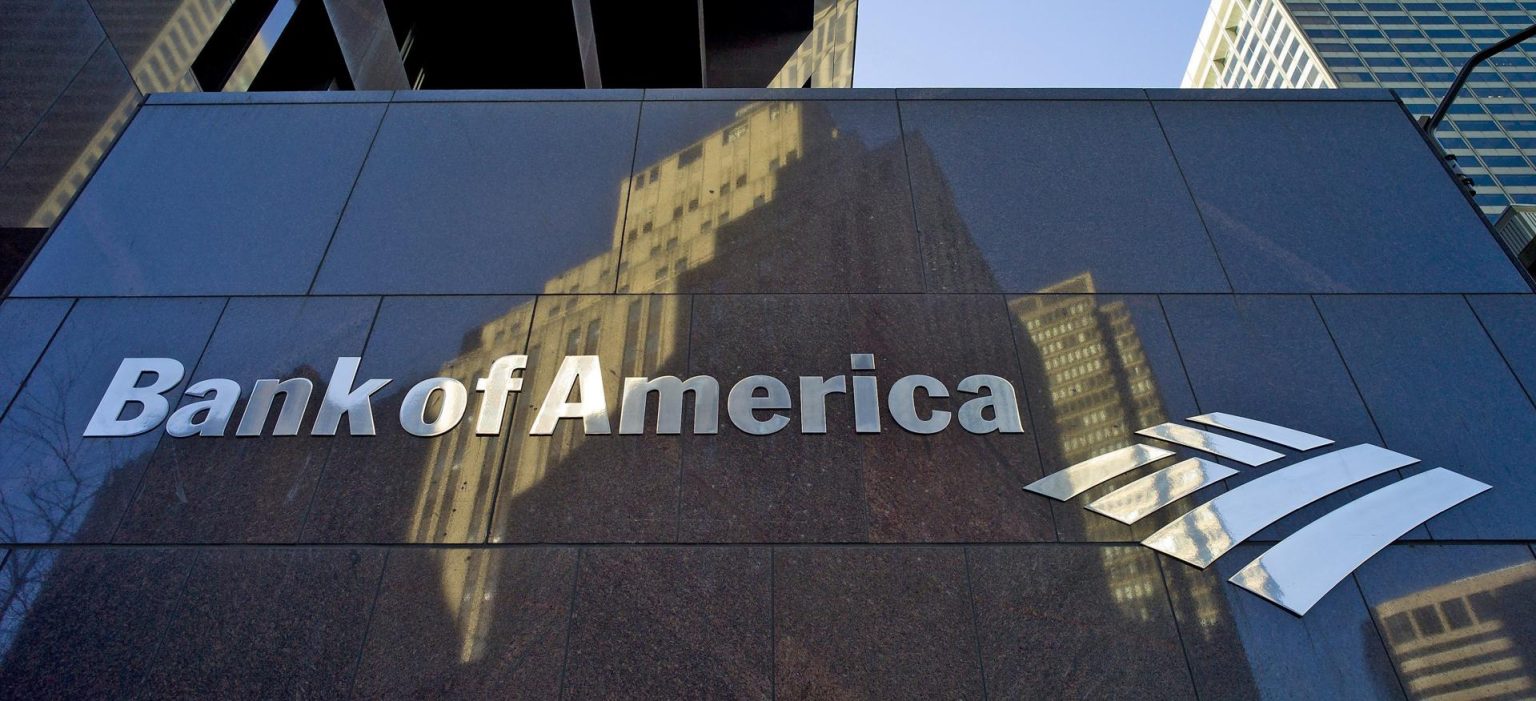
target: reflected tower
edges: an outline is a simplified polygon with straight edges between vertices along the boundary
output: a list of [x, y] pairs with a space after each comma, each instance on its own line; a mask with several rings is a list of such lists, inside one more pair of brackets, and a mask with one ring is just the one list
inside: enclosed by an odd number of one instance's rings
[[[1135, 429], [1164, 422], [1168, 418], [1130, 310], [1123, 301], [1097, 299], [1092, 273], [1085, 272], [1027, 296], [1011, 298], [1009, 308], [1035, 350], [1044, 382], [1036, 396], [1045, 398], [1044, 406], [1032, 406], [1038, 427], [1048, 421], [1052, 429], [1041, 432], [1041, 452], [1047, 472], [1135, 443]], [[1153, 620], [1154, 611], [1167, 607], [1159, 567], [1134, 549], [1105, 549], [1103, 553], [1106, 581], [1113, 597], [1127, 617], [1142, 621]], [[1091, 541], [1122, 540], [1125, 536], [1125, 527], [1116, 522], [1090, 515], [1085, 517], [1086, 538]], [[1108, 490], [1101, 488], [1084, 496], [1095, 497]]]
[[[775, 208], [817, 206], [813, 203], [785, 200], [782, 179], [836, 154], [838, 149], [864, 148], [858, 141], [840, 133], [816, 102], [755, 102], [742, 105], [724, 126], [663, 157], [634, 169], [634, 175], [618, 187], [620, 218], [614, 223], [611, 248], [549, 279], [537, 301], [519, 305], [483, 327], [464, 343], [464, 352], [441, 366], [440, 376], [471, 378], [525, 340], [531, 368], [525, 376], [525, 393], [533, 390], [535, 374], [552, 372], [561, 355], [599, 355], [609, 379], [684, 372], [689, 308], [684, 292], [733, 280], [782, 246], [800, 245], [796, 233], [735, 225]], [[409, 541], [478, 542], [483, 536], [478, 518], [498, 496], [497, 475], [500, 470], [500, 499], [514, 501], [542, 487], [551, 476], [570, 468], [610, 438], [563, 430], [539, 440], [510, 440], [506, 456], [488, 454], [495, 443], [469, 440], [470, 428], [462, 424], [455, 432], [432, 441], [424, 457]], [[454, 621], [462, 663], [480, 660], [481, 647], [496, 619], [496, 570], [490, 558], [447, 558], [438, 574], [445, 614]], [[620, 296], [568, 294], [616, 276]], [[522, 436], [531, 420], [525, 400], [518, 405], [509, 430]], [[618, 416], [620, 394], [609, 392], [609, 416]], [[898, 144], [889, 148], [892, 159], [901, 157]]]
[[1388, 650], [1411, 697], [1471, 699], [1529, 698], [1536, 686], [1536, 677], [1520, 641], [1531, 639], [1536, 620], [1507, 616], [1509, 604], [1499, 605], [1499, 601], [1536, 601], [1536, 564], [1527, 563], [1473, 576], [1389, 600], [1375, 607], [1375, 614], [1384, 629]]

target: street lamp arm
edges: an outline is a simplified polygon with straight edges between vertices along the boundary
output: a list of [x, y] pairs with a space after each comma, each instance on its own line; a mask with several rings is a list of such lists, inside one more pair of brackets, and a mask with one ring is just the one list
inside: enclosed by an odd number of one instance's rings
[[1419, 118], [1426, 132], [1433, 133], [1444, 119], [1451, 105], [1474, 69], [1489, 58], [1504, 51], [1517, 44], [1536, 35], [1536, 23], [1525, 29], [1498, 42], [1474, 54], [1460, 70], [1432, 115], [1427, 118]]

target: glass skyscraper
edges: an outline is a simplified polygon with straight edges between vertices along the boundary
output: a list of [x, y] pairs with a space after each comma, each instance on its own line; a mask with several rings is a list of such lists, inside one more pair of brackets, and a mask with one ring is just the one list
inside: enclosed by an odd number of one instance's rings
[[[1285, 0], [1213, 0], [1182, 83], [1187, 88], [1344, 88], [1377, 87], [1393, 89], [1416, 117], [1431, 114], [1458, 70], [1476, 51], [1536, 22], [1536, 2], [1296, 2]], [[1504, 52], [1477, 68], [1436, 135], [1443, 147], [1454, 156], [1473, 184], [1477, 203], [1490, 220], [1497, 220], [1508, 205], [1536, 203], [1536, 117], [1531, 100], [1536, 97], [1536, 45], [1525, 44]], [[1529, 230], [1501, 226], [1498, 234], [1515, 254], [1532, 243]]]

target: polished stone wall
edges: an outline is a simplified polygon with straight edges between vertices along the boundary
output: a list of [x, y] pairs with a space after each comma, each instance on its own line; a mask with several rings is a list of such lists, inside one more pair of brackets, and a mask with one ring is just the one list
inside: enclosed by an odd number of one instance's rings
[[[15, 697], [143, 696], [910, 697], [1422, 697], [1453, 691], [1523, 694], [1536, 687], [1536, 404], [1536, 297], [1390, 93], [1359, 91], [619, 91], [154, 95], [148, 99], [0, 308], [0, 598], [0, 687]], [[1213, 410], [1246, 415], [1350, 443], [1378, 443], [1424, 461], [1314, 503], [1202, 572], [1137, 544], [1154, 528], [1227, 488], [1215, 485], [1129, 528], [1081, 506], [1150, 470], [1131, 473], [1063, 504], [1021, 489], [1045, 474], [1134, 440], [1134, 429]], [[624, 376], [848, 375], [850, 353], [874, 353], [882, 388], [904, 375], [999, 375], [1020, 388], [1024, 434], [906, 433], [854, 434], [852, 402], [829, 403], [829, 433], [585, 435], [573, 420], [542, 437], [528, 429], [562, 355], [599, 355], [613, 416]], [[360, 377], [396, 378], [374, 400], [379, 436], [308, 436], [254, 438], [80, 437], [122, 357], [174, 357], [189, 368], [184, 387], [204, 378], [328, 377], [336, 356], [361, 355]], [[1374, 488], [1440, 465], [1494, 487], [1389, 546], [1301, 619], [1224, 581], [1272, 542]], [[500, 435], [408, 436], [395, 419], [409, 385], [439, 374], [470, 383], [499, 355], [527, 353], [530, 366]], [[1293, 461], [1240, 470], [1232, 486]]]

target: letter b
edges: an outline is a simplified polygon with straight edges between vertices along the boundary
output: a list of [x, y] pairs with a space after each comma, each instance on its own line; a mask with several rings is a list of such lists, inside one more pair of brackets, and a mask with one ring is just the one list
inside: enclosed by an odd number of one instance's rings
[[[162, 395], [180, 383], [185, 374], [184, 366], [178, 361], [168, 358], [124, 358], [82, 435], [88, 437], [122, 437], [138, 435], [150, 431], [165, 418], [169, 410], [169, 401]], [[127, 419], [118, 419], [130, 404], [140, 404], [142, 408], [138, 415]], [[156, 377], [149, 385], [142, 387], [137, 386], [144, 373], [153, 373]]]

